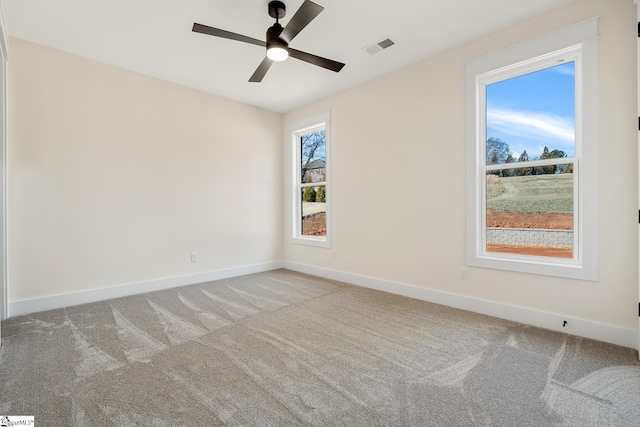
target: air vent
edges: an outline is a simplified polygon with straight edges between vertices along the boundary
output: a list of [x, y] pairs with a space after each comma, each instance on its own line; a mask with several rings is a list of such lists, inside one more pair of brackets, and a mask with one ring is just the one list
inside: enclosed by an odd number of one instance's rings
[[363, 50], [372, 55], [377, 53], [394, 45], [395, 44], [390, 38], [386, 38], [382, 40], [371, 45], [364, 47]]

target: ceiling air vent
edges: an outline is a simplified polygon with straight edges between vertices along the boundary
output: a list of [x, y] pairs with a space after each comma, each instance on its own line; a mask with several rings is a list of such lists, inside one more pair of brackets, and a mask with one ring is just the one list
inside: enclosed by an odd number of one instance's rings
[[363, 50], [372, 55], [377, 53], [395, 44], [391, 39], [387, 38], [368, 46], [364, 47]]

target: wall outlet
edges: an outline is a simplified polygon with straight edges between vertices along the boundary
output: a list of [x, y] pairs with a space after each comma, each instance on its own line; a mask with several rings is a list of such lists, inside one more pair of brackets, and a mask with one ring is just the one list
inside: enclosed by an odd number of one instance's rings
[[335, 259], [335, 251], [332, 250], [330, 253], [330, 259], [333, 260]]
[[461, 268], [460, 280], [468, 281], [468, 268]]
[[197, 263], [198, 261], [198, 254], [196, 253], [191, 253], [191, 263]]

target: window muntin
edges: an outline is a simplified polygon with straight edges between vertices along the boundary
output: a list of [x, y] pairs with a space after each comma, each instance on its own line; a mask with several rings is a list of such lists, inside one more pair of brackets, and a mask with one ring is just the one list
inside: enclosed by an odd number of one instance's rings
[[[588, 20], [473, 60], [466, 64], [467, 90], [467, 264], [471, 266], [587, 280], [597, 280], [597, 224], [597, 134], [597, 18]], [[518, 165], [511, 159], [490, 155], [485, 146], [491, 135], [487, 134], [487, 112], [490, 111], [489, 124], [496, 118], [491, 101], [487, 104], [487, 85], [490, 98], [493, 84], [570, 63], [575, 77], [574, 150], [558, 148], [567, 156], [558, 155], [551, 146], [547, 146], [547, 153], [544, 157], [544, 144], [540, 145], [534, 156], [527, 150], [529, 161]], [[572, 168], [571, 182], [555, 183], [564, 186], [564, 192], [573, 190], [573, 203], [564, 203], [573, 210], [573, 242], [569, 254], [546, 256], [518, 253], [514, 250], [504, 253], [492, 246], [487, 225], [487, 207], [496, 202], [495, 198], [487, 200], [487, 175], [515, 175], [518, 168], [541, 171], [550, 171], [556, 168], [550, 179], [561, 179], [555, 175]], [[512, 156], [518, 160], [523, 150], [511, 148]], [[547, 126], [551, 122], [547, 121], [541, 124]]]
[[329, 247], [329, 193], [328, 176], [329, 126], [328, 113], [297, 121], [292, 126], [294, 185], [293, 189], [292, 242], [319, 246]]

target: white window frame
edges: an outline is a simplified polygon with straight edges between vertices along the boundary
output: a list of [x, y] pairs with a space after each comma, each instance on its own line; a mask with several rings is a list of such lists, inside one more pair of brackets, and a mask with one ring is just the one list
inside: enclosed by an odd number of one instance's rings
[[[597, 17], [470, 61], [466, 64], [467, 94], [467, 264], [471, 266], [594, 281], [598, 280], [597, 249], [597, 37]], [[553, 159], [554, 163], [573, 163], [574, 169], [574, 208], [574, 259], [486, 252], [486, 226], [485, 187], [487, 166], [485, 153], [486, 141], [486, 85], [557, 64], [558, 60], [575, 61], [576, 79], [576, 159]], [[544, 162], [528, 162], [526, 166], [538, 166]]]
[[[330, 201], [331, 197], [330, 180], [330, 133], [330, 112], [326, 111], [315, 115], [292, 122], [289, 126], [291, 137], [292, 169], [292, 179], [291, 204], [292, 210], [291, 231], [291, 243], [330, 248]], [[302, 183], [300, 157], [301, 159], [301, 148], [300, 139], [303, 135], [318, 131], [324, 129], [325, 133], [325, 180], [326, 208], [326, 236], [305, 236], [301, 234], [302, 204], [301, 194], [303, 187], [311, 185], [317, 186], [319, 183], [308, 184], [306, 185]]]

